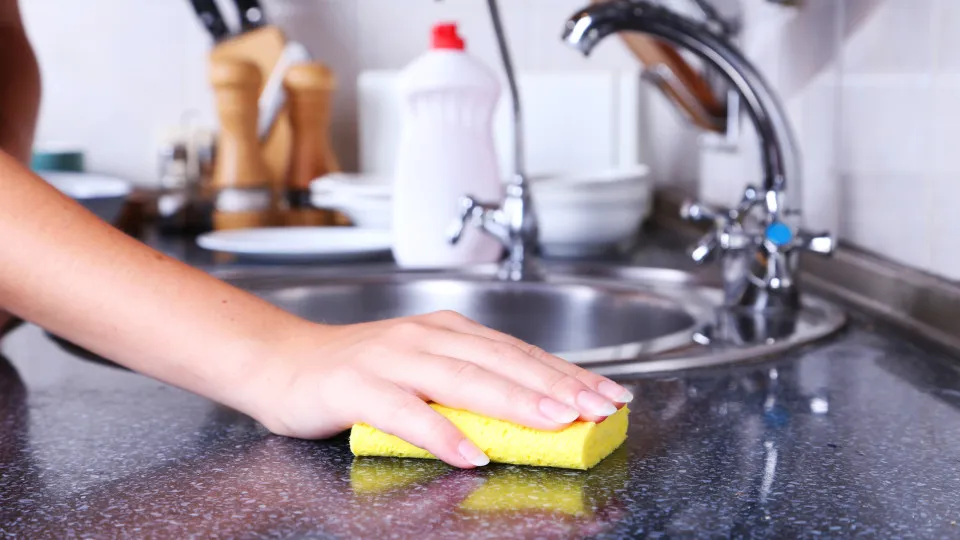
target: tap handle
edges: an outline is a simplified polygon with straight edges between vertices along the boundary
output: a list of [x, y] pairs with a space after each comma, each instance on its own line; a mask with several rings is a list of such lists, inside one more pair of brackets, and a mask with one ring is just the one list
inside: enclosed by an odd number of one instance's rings
[[783, 222], [776, 221], [768, 225], [764, 233], [764, 242], [771, 251], [789, 252], [795, 249], [799, 249], [828, 256], [834, 252], [836, 247], [836, 239], [831, 233], [827, 232], [812, 233], [803, 229], [795, 231]]
[[757, 235], [748, 233], [737, 226], [728, 226], [713, 230], [703, 236], [693, 247], [690, 251], [690, 255], [694, 262], [699, 264], [707, 261], [717, 251], [724, 253], [742, 251], [757, 246], [761, 240]]
[[468, 196], [460, 197], [459, 204], [459, 216], [451, 224], [447, 234], [449, 242], [454, 245], [458, 243], [461, 239], [465, 230], [467, 223], [475, 220], [477, 211], [482, 213], [483, 209], [482, 205], [472, 197]]
[[731, 226], [719, 231], [719, 245], [725, 251], [739, 251], [751, 248], [757, 246], [763, 240], [756, 234], [750, 233], [737, 226]]
[[682, 206], [680, 210], [680, 215], [682, 219], [695, 222], [709, 221], [716, 222], [724, 218], [720, 212], [709, 205], [687, 201]]
[[802, 230], [797, 233], [797, 247], [804, 250], [828, 256], [833, 254], [836, 248], [836, 239], [830, 232], [812, 233]]
[[759, 189], [752, 185], [748, 185], [745, 189], [742, 198], [735, 211], [735, 215], [737, 216], [745, 214], [751, 210], [762, 198]]
[[756, 204], [762, 200], [759, 190], [753, 186], [747, 186], [741, 199], [736, 208], [726, 211], [720, 211], [709, 205], [690, 201], [685, 202], [680, 210], [681, 218], [687, 220], [696, 222], [701, 221], [711, 221], [721, 226], [737, 221], [742, 216], [750, 211]]
[[690, 249], [690, 256], [695, 263], [701, 264], [707, 261], [716, 250], [720, 243], [718, 236], [715, 232], [712, 231], [704, 236]]

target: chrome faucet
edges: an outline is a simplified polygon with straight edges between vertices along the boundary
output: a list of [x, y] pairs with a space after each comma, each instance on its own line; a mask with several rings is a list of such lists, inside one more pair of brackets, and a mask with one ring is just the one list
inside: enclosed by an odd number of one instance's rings
[[505, 34], [496, 0], [488, 0], [488, 6], [496, 36], [503, 66], [507, 76], [513, 113], [514, 162], [512, 175], [506, 185], [505, 196], [501, 204], [481, 202], [466, 194], [460, 201], [460, 215], [449, 231], [449, 240], [455, 244], [460, 240], [467, 224], [479, 227], [483, 231], [497, 239], [508, 252], [498, 272], [499, 279], [514, 281], [537, 280], [542, 279], [542, 272], [535, 256], [539, 236], [537, 221], [530, 194], [530, 189], [525, 170], [525, 154], [523, 142], [522, 113], [516, 78]]
[[829, 233], [812, 234], [798, 227], [799, 206], [787, 207], [787, 188], [798, 189], [800, 179], [799, 156], [789, 120], [777, 96], [755, 67], [720, 33], [647, 0], [611, 0], [592, 5], [578, 12], [566, 22], [563, 39], [587, 56], [605, 36], [622, 31], [632, 31], [650, 34], [674, 46], [688, 49], [717, 70], [735, 90], [744, 109], [752, 121], [760, 140], [763, 172], [763, 187], [748, 186], [739, 205], [734, 210], [722, 211], [700, 204], [687, 202], [682, 210], [682, 217], [692, 220], [712, 222], [712, 229], [692, 249], [691, 257], [700, 264], [717, 253], [722, 261], [726, 307], [731, 308], [746, 308], [753, 311], [769, 309], [799, 309], [800, 303], [796, 275], [800, 251], [811, 251], [829, 256], [835, 248], [835, 241]]

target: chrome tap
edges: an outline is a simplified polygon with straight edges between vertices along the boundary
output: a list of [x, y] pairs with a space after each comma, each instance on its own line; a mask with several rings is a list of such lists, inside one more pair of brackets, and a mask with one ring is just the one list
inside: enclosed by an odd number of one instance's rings
[[538, 225], [531, 199], [529, 184], [525, 171], [522, 119], [522, 112], [516, 78], [505, 34], [496, 0], [488, 0], [488, 6], [496, 36], [503, 66], [507, 76], [513, 113], [514, 160], [513, 173], [506, 186], [504, 200], [499, 204], [481, 202], [466, 194], [461, 200], [460, 217], [452, 225], [448, 235], [451, 242], [455, 244], [460, 240], [467, 224], [479, 227], [483, 231], [497, 239], [505, 248], [507, 253], [498, 274], [501, 279], [512, 281], [535, 280], [542, 278], [542, 273], [535, 255], [538, 239]]
[[622, 31], [633, 31], [649, 34], [675, 46], [688, 49], [716, 69], [734, 88], [758, 135], [761, 145], [763, 184], [760, 188], [748, 186], [737, 209], [720, 211], [701, 204], [687, 203], [681, 212], [686, 219], [712, 222], [712, 230], [691, 250], [694, 260], [701, 263], [719, 252], [722, 263], [726, 307], [759, 310], [774, 308], [795, 309], [800, 307], [796, 278], [799, 252], [807, 250], [823, 254], [832, 254], [836, 241], [827, 233], [813, 234], [798, 228], [799, 206], [787, 207], [787, 188], [798, 189], [800, 177], [798, 152], [789, 120], [776, 94], [753, 65], [719, 32], [646, 0], [613, 0], [592, 5], [577, 13], [566, 22], [563, 39], [587, 56], [605, 36]]

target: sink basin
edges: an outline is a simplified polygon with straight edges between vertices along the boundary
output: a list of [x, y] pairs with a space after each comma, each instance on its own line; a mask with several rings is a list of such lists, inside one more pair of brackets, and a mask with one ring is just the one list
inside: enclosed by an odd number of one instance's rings
[[334, 324], [365, 322], [450, 309], [606, 376], [623, 376], [698, 368], [763, 359], [828, 336], [842, 327], [846, 317], [838, 307], [811, 295], [805, 295], [799, 313], [730, 313], [721, 307], [723, 295], [716, 283], [703, 276], [672, 269], [590, 264], [547, 263], [547, 281], [511, 283], [495, 280], [495, 267], [437, 271], [399, 271], [393, 267], [357, 267], [353, 269], [242, 269], [214, 272], [219, 277], [309, 320]]
[[[805, 294], [800, 312], [740, 313], [721, 309], [723, 292], [704, 276], [669, 269], [587, 264], [549, 263], [547, 281], [514, 283], [495, 280], [495, 266], [453, 271], [398, 271], [392, 266], [360, 266], [352, 268], [260, 267], [210, 270], [212, 274], [306, 319], [331, 324], [359, 323], [447, 310], [454, 310], [485, 325], [517, 337], [603, 375], [618, 377], [700, 368], [765, 359], [828, 336], [842, 327], [846, 319], [841, 309], [815, 296]], [[107, 362], [55, 336], [51, 337], [65, 349], [86, 359]]]
[[706, 303], [681, 304], [678, 300], [659, 294], [650, 285], [577, 277], [555, 277], [546, 282], [500, 282], [487, 275], [452, 275], [448, 273], [421, 273], [389, 272], [369, 275], [314, 275], [274, 279], [259, 277], [227, 278], [230, 282], [286, 310], [312, 321], [333, 324], [359, 323], [447, 310], [455, 311], [484, 325], [506, 333], [572, 361], [580, 362], [603, 361], [665, 351], [691, 343], [694, 335], [709, 319], [710, 311]]

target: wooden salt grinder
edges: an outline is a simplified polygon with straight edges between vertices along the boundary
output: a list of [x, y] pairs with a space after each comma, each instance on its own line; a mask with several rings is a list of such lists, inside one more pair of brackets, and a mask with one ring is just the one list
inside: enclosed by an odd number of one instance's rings
[[262, 76], [260, 69], [251, 62], [237, 59], [222, 58], [211, 61], [211, 83], [215, 91], [221, 129], [217, 143], [212, 182], [212, 186], [216, 191], [213, 225], [215, 229], [228, 229], [265, 226], [272, 224], [270, 183], [257, 135], [258, 97]]
[[331, 70], [319, 63], [312, 62], [291, 66], [284, 79], [284, 86], [287, 97], [293, 137], [292, 155], [286, 185], [289, 207], [287, 223], [293, 225], [330, 225], [335, 223], [334, 213], [313, 208], [309, 200], [309, 186], [311, 181], [326, 174], [341, 170], [332, 148], [330, 137], [331, 103], [336, 82]]

